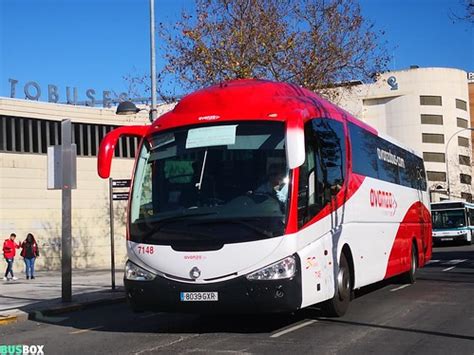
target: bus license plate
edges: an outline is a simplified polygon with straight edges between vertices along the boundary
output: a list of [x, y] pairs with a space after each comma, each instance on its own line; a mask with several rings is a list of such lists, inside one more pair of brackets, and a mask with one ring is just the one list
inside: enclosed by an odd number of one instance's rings
[[191, 301], [218, 301], [218, 292], [181, 292], [180, 295], [180, 300], [184, 302]]

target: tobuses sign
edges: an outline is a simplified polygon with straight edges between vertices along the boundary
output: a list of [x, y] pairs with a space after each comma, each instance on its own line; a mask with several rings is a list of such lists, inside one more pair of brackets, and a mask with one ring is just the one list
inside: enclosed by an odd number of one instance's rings
[[95, 90], [90, 88], [85, 90], [84, 92], [86, 99], [82, 101], [79, 100], [78, 88], [66, 86], [65, 90], [61, 90], [57, 85], [52, 84], [48, 84], [47, 88], [41, 87], [36, 81], [29, 81], [24, 84], [13, 78], [8, 79], [10, 86], [10, 98], [17, 98], [17, 91], [23, 89], [25, 99], [37, 101], [41, 99], [53, 103], [60, 103], [58, 102], [74, 105], [84, 105], [93, 107], [100, 103], [105, 108], [111, 107], [112, 103], [114, 103], [129, 100], [127, 93], [116, 94], [109, 90], [105, 90], [100, 93]]

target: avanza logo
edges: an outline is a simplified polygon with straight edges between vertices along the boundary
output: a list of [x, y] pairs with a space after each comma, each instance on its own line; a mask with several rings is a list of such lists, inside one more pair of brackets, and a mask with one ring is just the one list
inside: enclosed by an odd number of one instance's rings
[[394, 195], [390, 192], [385, 191], [381, 190], [377, 190], [371, 189], [370, 192], [370, 203], [371, 207], [385, 209], [389, 212], [392, 217], [395, 213], [397, 208], [397, 203]]

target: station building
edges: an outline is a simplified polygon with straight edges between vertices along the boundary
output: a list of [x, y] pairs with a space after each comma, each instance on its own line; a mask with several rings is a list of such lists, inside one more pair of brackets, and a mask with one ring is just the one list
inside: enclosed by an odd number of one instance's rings
[[[124, 125], [149, 124], [146, 110], [130, 116], [117, 116], [114, 108], [100, 108], [6, 98], [0, 98], [0, 238], [5, 239], [14, 231], [20, 241], [25, 239], [27, 233], [33, 233], [39, 242], [40, 254], [37, 264], [40, 269], [59, 269], [61, 246], [61, 190], [47, 190], [47, 146], [61, 144], [61, 120], [70, 118], [73, 128], [73, 142], [77, 147], [77, 189], [72, 191], [72, 235], [74, 268], [109, 268], [110, 262], [109, 183], [97, 176], [97, 154], [99, 143], [105, 134], [116, 127]], [[424, 158], [432, 197], [435, 202], [447, 198], [448, 182], [451, 189], [451, 198], [472, 201], [472, 143], [470, 127], [474, 127], [474, 83], [468, 84], [467, 73], [458, 69], [413, 67], [409, 69], [380, 74], [375, 83], [367, 84], [357, 82], [349, 89], [337, 88], [338, 96], [335, 102], [357, 117], [419, 152]], [[122, 138], [116, 150], [111, 173], [113, 179], [129, 179], [131, 175], [137, 144], [137, 138]], [[126, 259], [125, 238], [126, 201], [114, 201], [115, 251], [116, 264], [119, 268]], [[160, 105], [158, 115], [172, 109], [173, 105]], [[16, 262], [15, 271], [23, 270], [23, 262]], [[449, 166], [449, 182], [447, 176], [447, 162]]]
[[447, 68], [421, 68], [414, 66], [405, 70], [387, 72], [379, 75], [374, 83], [367, 84], [356, 82], [348, 88], [336, 88], [337, 96], [336, 103], [360, 119], [384, 133], [419, 152], [424, 158], [432, 201], [439, 201], [448, 198], [447, 192], [449, 184], [451, 199], [472, 201], [472, 178], [473, 174], [472, 161], [473, 154], [471, 133], [472, 121], [469, 114], [470, 106], [472, 112], [474, 84], [468, 84], [468, 74], [462, 70]]
[[[72, 191], [72, 256], [73, 268], [109, 268], [110, 264], [109, 181], [100, 179], [97, 173], [97, 154], [100, 141], [105, 134], [118, 126], [149, 124], [148, 115], [145, 111], [129, 116], [120, 116], [115, 114], [115, 108], [99, 108], [5, 98], [0, 98], [0, 234], [2, 241], [12, 233], [16, 233], [18, 242], [24, 240], [28, 232], [33, 234], [39, 242], [40, 255], [36, 262], [39, 269], [59, 269], [61, 262], [61, 190], [47, 190], [47, 146], [61, 144], [61, 120], [70, 119], [72, 123], [72, 141], [77, 147], [77, 188]], [[115, 179], [130, 179], [137, 145], [137, 138], [123, 137], [117, 146], [110, 176]], [[126, 201], [114, 201], [115, 251], [116, 267], [121, 267], [126, 257], [125, 240], [125, 223]], [[16, 272], [23, 269], [23, 263], [18, 257], [15, 267]], [[165, 105], [159, 107], [159, 115], [172, 107]]]

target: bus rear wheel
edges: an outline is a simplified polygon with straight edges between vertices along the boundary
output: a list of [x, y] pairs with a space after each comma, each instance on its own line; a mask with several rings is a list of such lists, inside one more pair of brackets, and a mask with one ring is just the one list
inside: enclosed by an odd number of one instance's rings
[[346, 312], [349, 306], [350, 301], [352, 296], [352, 284], [350, 268], [346, 255], [343, 253], [341, 253], [336, 281], [336, 288], [335, 293], [333, 298], [323, 303], [323, 311], [327, 316], [334, 317], [339, 317], [343, 316]]
[[405, 273], [401, 275], [400, 279], [402, 283], [407, 284], [414, 284], [416, 281], [416, 273], [418, 266], [417, 248], [415, 243], [413, 241], [411, 249], [410, 270]]

